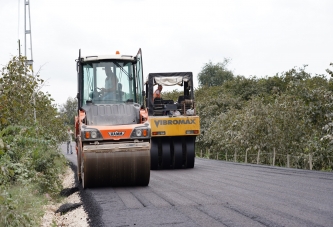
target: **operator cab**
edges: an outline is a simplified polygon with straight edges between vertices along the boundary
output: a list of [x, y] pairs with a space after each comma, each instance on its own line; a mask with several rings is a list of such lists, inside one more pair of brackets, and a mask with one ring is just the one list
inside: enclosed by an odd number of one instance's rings
[[[150, 116], [163, 116], [167, 115], [171, 116], [188, 115], [195, 115], [194, 97], [193, 90], [193, 77], [192, 72], [179, 72], [175, 73], [150, 73], [148, 76], [148, 81], [146, 81], [146, 97], [147, 95], [146, 103]], [[154, 98], [154, 85], [162, 85], [163, 87], [168, 86], [183, 87], [183, 93], [179, 96], [177, 100], [169, 100], [163, 99], [163, 94], [161, 98]]]
[[86, 124], [104, 125], [135, 124], [140, 122], [139, 112], [143, 104], [142, 87], [142, 65], [141, 48], [136, 57], [121, 54], [101, 56], [89, 56], [83, 57], [79, 56], [77, 68], [78, 74], [78, 96], [77, 94], [79, 109], [85, 110], [86, 116]]
[[142, 84], [142, 77], [137, 75], [135, 72], [136, 62], [134, 58], [130, 57], [119, 59], [115, 58], [118, 56], [109, 56], [109, 58], [104, 57], [85, 57], [82, 63], [82, 83], [81, 106], [85, 105], [86, 103], [99, 104], [112, 104], [130, 102], [134, 102], [142, 104], [142, 98], [141, 94], [143, 92], [137, 89], [142, 86], [135, 84]]

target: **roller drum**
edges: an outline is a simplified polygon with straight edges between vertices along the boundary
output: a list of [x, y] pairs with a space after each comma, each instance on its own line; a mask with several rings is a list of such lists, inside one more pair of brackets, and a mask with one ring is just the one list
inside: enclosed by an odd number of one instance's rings
[[150, 174], [150, 149], [125, 149], [127, 150], [103, 152], [85, 151], [81, 166], [82, 180], [84, 188], [90, 187], [111, 186], [146, 186], [149, 184]]

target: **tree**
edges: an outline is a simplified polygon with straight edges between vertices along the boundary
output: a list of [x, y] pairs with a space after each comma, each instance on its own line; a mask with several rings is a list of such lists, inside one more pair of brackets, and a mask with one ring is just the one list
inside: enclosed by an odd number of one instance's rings
[[183, 95], [183, 93], [185, 92], [181, 91], [175, 89], [171, 91], [164, 91], [162, 94], [163, 99], [166, 100], [170, 100], [177, 101], [179, 96]]
[[328, 79], [323, 75], [312, 76], [306, 72], [305, 67], [295, 68], [272, 77], [260, 78], [253, 77], [249, 78], [238, 76], [220, 86], [208, 87], [200, 87], [196, 92], [196, 100], [197, 112], [200, 117], [201, 134], [197, 138], [197, 148], [205, 153], [205, 157], [217, 157], [230, 160], [231, 155], [235, 160], [244, 161], [245, 153], [247, 154], [247, 162], [271, 164], [274, 151], [276, 153], [275, 164], [285, 166], [287, 161], [287, 155], [290, 155], [290, 165], [299, 168], [307, 168], [309, 156], [311, 156], [313, 168], [319, 170], [323, 169], [328, 170], [333, 169], [332, 157], [333, 153], [333, 115], [332, 111], [333, 105], [333, 81]]
[[210, 86], [208, 87], [214, 86], [218, 86], [222, 85], [225, 81], [232, 80], [234, 77], [233, 72], [229, 70], [228, 71], [227, 66], [230, 60], [225, 58], [223, 62], [219, 62], [215, 64], [210, 61], [204, 65], [201, 71], [198, 75], [199, 84], [203, 86]]
[[[44, 82], [40, 77], [37, 72], [35, 76], [32, 73], [26, 63], [26, 58], [22, 56], [14, 56], [5, 67], [2, 67], [0, 81], [0, 131], [10, 125], [35, 126], [39, 128], [39, 133], [45, 133], [47, 139], [55, 143], [63, 140], [63, 133], [58, 133], [65, 130], [62, 119], [58, 117], [57, 107], [52, 102], [53, 100], [48, 93], [45, 93], [41, 91]], [[34, 109], [36, 112], [36, 123], [34, 117]]]
[[60, 114], [63, 118], [65, 122], [65, 124], [72, 126], [74, 125], [75, 121], [75, 116], [77, 115], [77, 111], [78, 103], [77, 99], [75, 98], [68, 97], [67, 102], [60, 106]]
[[8, 125], [15, 124], [22, 121], [29, 122], [33, 122], [33, 95], [35, 88], [36, 90], [40, 81], [38, 74], [35, 78], [25, 65], [25, 57], [19, 56], [21, 57], [13, 57], [10, 61], [6, 66], [2, 68], [0, 82], [1, 86], [0, 105], [0, 129]]
[[224, 92], [227, 92], [232, 94], [238, 97], [240, 97], [244, 100], [249, 100], [253, 96], [258, 95], [262, 93], [262, 87], [258, 85], [258, 81], [257, 77], [247, 78], [243, 76], [238, 76], [231, 80], [227, 81], [221, 86], [224, 90]]
[[[52, 102], [53, 100], [48, 93], [42, 92], [43, 80], [39, 78], [38, 72], [33, 74], [26, 64], [26, 58], [21, 56], [15, 56], [2, 68], [0, 78], [0, 188], [0, 226], [37, 226], [40, 218], [39, 212], [41, 204], [33, 202], [39, 200], [40, 196], [46, 193], [52, 196], [58, 195], [61, 189], [61, 182], [59, 177], [63, 172], [66, 162], [59, 152], [59, 143], [64, 141], [66, 133], [63, 121], [59, 116], [56, 106]], [[36, 120], [33, 113], [36, 112]]]

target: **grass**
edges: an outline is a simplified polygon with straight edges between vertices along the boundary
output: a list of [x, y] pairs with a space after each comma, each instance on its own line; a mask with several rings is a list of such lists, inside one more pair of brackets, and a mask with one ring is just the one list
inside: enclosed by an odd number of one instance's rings
[[[6, 187], [0, 185], [0, 226], [17, 227], [40, 226], [41, 219], [44, 214], [43, 206], [49, 203], [48, 199], [52, 199], [54, 201], [60, 201], [61, 199], [59, 193], [62, 189], [61, 183], [55, 183], [55, 181], [60, 182], [61, 175], [63, 174], [67, 163], [63, 155], [55, 155], [53, 158], [53, 165], [49, 171], [53, 173], [51, 178], [39, 177], [35, 180], [29, 180], [18, 183], [17, 182], [6, 186]], [[46, 181], [50, 187], [55, 186], [52, 190], [40, 190]]]
[[1, 207], [0, 226], [37, 226], [39, 225], [39, 221], [43, 214], [43, 205], [47, 205], [47, 200], [45, 196], [38, 193], [34, 185], [12, 185], [11, 187], [7, 188], [7, 190], [2, 192], [3, 201], [2, 202]]

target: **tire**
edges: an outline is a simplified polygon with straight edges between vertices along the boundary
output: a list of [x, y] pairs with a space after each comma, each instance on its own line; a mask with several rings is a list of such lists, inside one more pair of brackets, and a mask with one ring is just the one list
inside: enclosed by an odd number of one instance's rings
[[162, 137], [162, 168], [165, 169], [170, 169], [171, 163], [171, 154], [170, 143], [170, 139], [168, 137], [164, 137], [163, 139]]
[[149, 169], [153, 170], [157, 170], [158, 168], [159, 157], [158, 156], [158, 139], [156, 138], [152, 138], [151, 141], [151, 147], [150, 151], [151, 161], [151, 168]]
[[183, 165], [183, 150], [182, 141], [180, 137], [175, 137], [173, 138], [174, 154], [174, 168], [177, 169], [181, 169]]
[[195, 137], [187, 137], [185, 141], [186, 141], [186, 168], [194, 168], [195, 158]]

